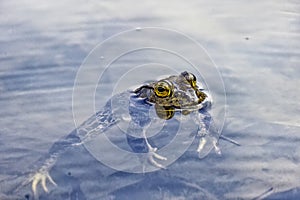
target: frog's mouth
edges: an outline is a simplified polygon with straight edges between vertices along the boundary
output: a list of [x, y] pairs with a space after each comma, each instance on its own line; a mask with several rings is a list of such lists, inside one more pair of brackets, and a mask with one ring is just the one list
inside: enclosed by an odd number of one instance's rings
[[147, 89], [154, 90], [154, 88], [152, 86], [148, 85], [144, 85], [138, 88], [133, 91], [134, 93], [139, 94], [143, 89]]
[[174, 116], [175, 112], [179, 112], [184, 115], [187, 115], [196, 110], [198, 110], [202, 108], [203, 106], [204, 105], [200, 104], [196, 106], [191, 106], [183, 108], [176, 108], [173, 106], [160, 106], [159, 104], [155, 104], [155, 109], [157, 116], [161, 118], [166, 120], [170, 119]]

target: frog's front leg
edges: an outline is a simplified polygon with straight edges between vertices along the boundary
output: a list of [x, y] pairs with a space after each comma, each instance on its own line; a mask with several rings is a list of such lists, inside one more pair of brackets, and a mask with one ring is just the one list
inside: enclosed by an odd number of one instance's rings
[[221, 151], [218, 145], [219, 135], [218, 131], [215, 126], [213, 120], [210, 115], [207, 111], [202, 111], [200, 112], [196, 112], [196, 116], [193, 118], [198, 125], [198, 137], [200, 137], [199, 142], [197, 149], [198, 154], [199, 158], [203, 158], [209, 154], [212, 149], [214, 149], [217, 154], [221, 156]]
[[167, 160], [167, 158], [156, 153], [158, 149], [152, 145], [150, 143], [147, 136], [147, 129], [148, 125], [143, 127], [133, 122], [131, 122], [129, 127], [127, 131], [127, 141], [132, 150], [136, 153], [139, 154], [139, 153], [145, 156], [147, 156], [142, 158], [143, 170], [145, 167], [147, 162], [156, 167], [165, 169], [165, 166], [159, 163], [156, 159], [161, 160]]
[[156, 167], [165, 169], [165, 166], [164, 166], [156, 161], [154, 158], [161, 160], [167, 160], [167, 158], [156, 153], [157, 149], [156, 147], [152, 147], [149, 142], [146, 135], [146, 130], [143, 130], [143, 136], [148, 149], [147, 157], [148, 157], [147, 159], [150, 163]]

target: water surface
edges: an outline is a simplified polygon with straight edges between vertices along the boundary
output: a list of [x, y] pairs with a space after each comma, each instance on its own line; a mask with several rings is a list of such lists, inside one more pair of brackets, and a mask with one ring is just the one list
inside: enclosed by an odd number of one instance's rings
[[[144, 2], [140, 4], [130, 0], [122, 1], [77, 1], [63, 0], [58, 2], [34, 1], [12, 1], [0, 2], [0, 116], [0, 161], [1, 199], [9, 198], [13, 187], [23, 181], [22, 174], [30, 170], [33, 164], [41, 157], [46, 154], [53, 143], [68, 134], [75, 128], [72, 111], [72, 91], [77, 72], [85, 58], [95, 46], [117, 33], [138, 27], [159, 27], [173, 29], [192, 37], [204, 47], [218, 67], [224, 81], [227, 101], [226, 106], [226, 118], [223, 134], [238, 141], [242, 146], [236, 146], [221, 140], [220, 145], [223, 155], [219, 157], [213, 153], [201, 161], [193, 154], [194, 150], [192, 146], [186, 154], [167, 169], [143, 175], [117, 172], [103, 165], [93, 158], [83, 147], [74, 152], [68, 152], [60, 159], [51, 172], [52, 177], [57, 181], [58, 187], [49, 187], [50, 191], [48, 195], [40, 191], [42, 199], [132, 199], [136, 198], [167, 199], [197, 199], [201, 198], [214, 199], [250, 199], [262, 195], [271, 199], [282, 198], [299, 199], [300, 149], [299, 87], [300, 65], [299, 52], [300, 7], [298, 1], [228, 1], [224, 3], [217, 1], [162, 2], [158, 1]], [[179, 61], [168, 59], [157, 52], [155, 57], [145, 51], [116, 63], [116, 68], [122, 69], [136, 63], [147, 63], [156, 59], [165, 59], [179, 65]], [[107, 77], [104, 81], [104, 93], [99, 96], [97, 106], [101, 107], [109, 96], [113, 78]], [[17, 194], [25, 198], [30, 192], [30, 187], [26, 187]], [[144, 80], [157, 76], [157, 70], [153, 70]], [[215, 98], [223, 97], [222, 91], [214, 91]], [[176, 44], [174, 38], [165, 38], [168, 42]], [[183, 44], [177, 44], [177, 48], [181, 50], [185, 48]], [[88, 83], [82, 87], [94, 87]], [[121, 44], [114, 49], [122, 48]], [[82, 109], [83, 117], [86, 110]], [[196, 57], [198, 52], [193, 52]]]

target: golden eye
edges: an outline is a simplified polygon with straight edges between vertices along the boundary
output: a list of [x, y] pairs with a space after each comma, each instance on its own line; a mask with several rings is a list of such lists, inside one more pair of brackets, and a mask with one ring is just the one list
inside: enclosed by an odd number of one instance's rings
[[182, 72], [182, 74], [189, 83], [191, 84], [192, 88], [196, 88], [197, 81], [195, 75], [191, 73], [184, 71], [186, 72]]
[[161, 81], [159, 82], [154, 86], [154, 90], [155, 94], [159, 97], [166, 97], [171, 96], [171, 92], [172, 94], [171, 89], [172, 89], [170, 84], [165, 81]]

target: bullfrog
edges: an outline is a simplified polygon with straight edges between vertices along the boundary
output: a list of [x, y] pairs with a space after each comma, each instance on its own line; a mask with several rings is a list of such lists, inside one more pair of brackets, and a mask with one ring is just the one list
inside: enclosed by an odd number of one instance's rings
[[[168, 157], [160, 154], [157, 147], [148, 134], [150, 125], [160, 124], [161, 120], [166, 122], [177, 119], [176, 121], [185, 120], [180, 130], [187, 131], [195, 131], [198, 139], [196, 151], [200, 158], [205, 157], [213, 148], [217, 154], [221, 153], [218, 143], [220, 134], [214, 124], [213, 120], [208, 111], [212, 103], [209, 93], [200, 86], [194, 74], [184, 71], [178, 75], [174, 75], [155, 81], [147, 82], [132, 90], [117, 94], [111, 97], [103, 108], [88, 119], [64, 138], [57, 142], [51, 147], [47, 156], [38, 161], [40, 167], [31, 173], [26, 181], [22, 183], [22, 187], [30, 183], [34, 198], [38, 198], [37, 188], [39, 184], [45, 192], [48, 192], [46, 181], [56, 185], [49, 172], [55, 164], [62, 153], [68, 150], [85, 144], [100, 135], [109, 132], [114, 126], [120, 126], [126, 134], [126, 142], [133, 152], [147, 155], [141, 165], [146, 162], [158, 169], [167, 167], [162, 163], [168, 159]], [[117, 136], [120, 133], [113, 133]]]

